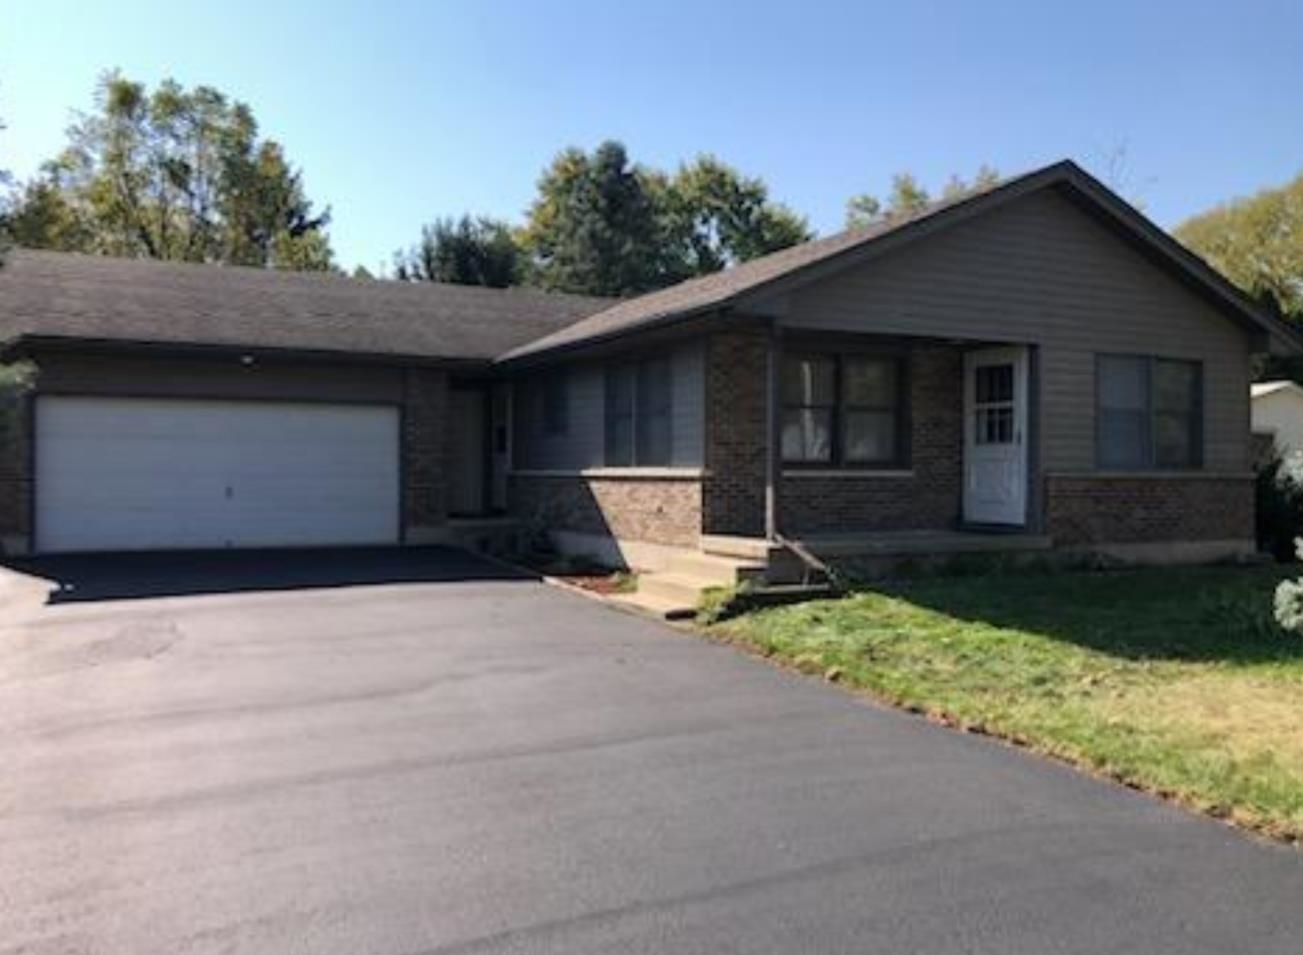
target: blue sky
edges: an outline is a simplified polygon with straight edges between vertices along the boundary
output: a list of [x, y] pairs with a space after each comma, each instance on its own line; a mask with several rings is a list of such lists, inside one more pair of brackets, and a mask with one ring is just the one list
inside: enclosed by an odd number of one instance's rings
[[767, 180], [775, 197], [806, 214], [821, 233], [839, 229], [848, 195], [887, 189], [893, 172], [911, 169], [929, 186], [988, 162], [1008, 174], [1068, 156], [1115, 182], [1164, 227], [1221, 200], [1283, 182], [1303, 169], [1303, 4], [1288, 2], [919, 2], [582, 2], [350, 3], [334, 2], [115, 3], [0, 0], [0, 156], [0, 164], [25, 177], [60, 146], [72, 109], [88, 107], [99, 72], [114, 66], [150, 84], [170, 75], [187, 84], [209, 83], [251, 104], [266, 134], [281, 140], [304, 173], [311, 196], [333, 207], [332, 239], [342, 264], [382, 265], [432, 217], [470, 210], [518, 220], [533, 195], [537, 175], [558, 149], [618, 137], [638, 161], [664, 166], [706, 151]]

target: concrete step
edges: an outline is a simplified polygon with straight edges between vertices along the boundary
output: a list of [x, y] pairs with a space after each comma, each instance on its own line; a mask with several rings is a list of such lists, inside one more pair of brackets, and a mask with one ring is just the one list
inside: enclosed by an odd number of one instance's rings
[[677, 601], [684, 606], [695, 608], [699, 602], [702, 591], [712, 586], [717, 586], [711, 581], [695, 576], [667, 571], [641, 574], [638, 580], [638, 593], [654, 597]]
[[614, 602], [646, 614], [665, 619], [684, 619], [694, 617], [696, 612], [695, 604], [685, 605], [682, 600], [658, 596], [639, 591], [633, 593], [613, 595], [609, 599]]
[[707, 555], [732, 558], [758, 562], [767, 562], [774, 553], [782, 550], [776, 544], [763, 538], [720, 535], [703, 535], [700, 539], [700, 550]]
[[693, 552], [675, 553], [669, 560], [668, 572], [696, 578], [717, 586], [734, 586], [745, 581], [763, 580], [767, 566], [765, 562]]

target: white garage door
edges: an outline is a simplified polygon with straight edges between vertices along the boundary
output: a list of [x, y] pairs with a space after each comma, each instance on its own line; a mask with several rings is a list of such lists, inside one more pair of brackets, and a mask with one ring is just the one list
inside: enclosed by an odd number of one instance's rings
[[251, 547], [394, 543], [398, 540], [399, 482], [399, 430], [397, 409], [383, 406], [216, 401], [55, 397], [40, 397], [36, 407], [36, 548], [42, 552], [180, 548]]

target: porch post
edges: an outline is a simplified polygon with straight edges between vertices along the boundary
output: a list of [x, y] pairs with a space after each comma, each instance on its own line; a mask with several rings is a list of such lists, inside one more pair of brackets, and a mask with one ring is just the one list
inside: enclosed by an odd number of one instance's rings
[[781, 348], [780, 331], [776, 320], [771, 320], [769, 328], [767, 360], [766, 411], [767, 418], [766, 437], [765, 537], [773, 541], [778, 535], [778, 485], [780, 478], [780, 421], [779, 417]]

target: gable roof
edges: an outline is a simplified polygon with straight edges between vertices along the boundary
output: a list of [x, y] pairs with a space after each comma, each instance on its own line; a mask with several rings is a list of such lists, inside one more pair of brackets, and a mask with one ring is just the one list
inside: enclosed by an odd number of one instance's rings
[[1303, 336], [1257, 305], [1209, 265], [1071, 161], [1066, 160], [1005, 181], [978, 194], [929, 205], [916, 214], [842, 232], [736, 265], [726, 270], [619, 303], [532, 342], [519, 345], [498, 360], [508, 362], [597, 343], [627, 333], [689, 320], [723, 309], [742, 306], [762, 296], [790, 290], [932, 232], [952, 226], [1033, 192], [1048, 188], [1067, 189], [1173, 271], [1221, 306], [1228, 315], [1253, 329], [1266, 333], [1292, 351], [1303, 349]]
[[355, 279], [317, 273], [294, 273], [244, 267], [199, 265], [16, 249], [0, 269], [0, 340], [9, 348], [25, 342], [61, 341], [279, 349], [417, 360], [487, 360], [602, 309], [610, 300], [521, 289], [503, 290], [444, 284]]

